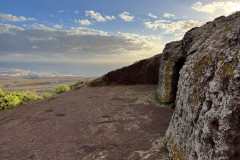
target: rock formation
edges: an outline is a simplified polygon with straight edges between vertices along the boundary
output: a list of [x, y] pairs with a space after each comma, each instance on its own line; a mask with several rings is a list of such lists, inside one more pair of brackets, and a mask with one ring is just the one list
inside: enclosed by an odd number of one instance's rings
[[115, 85], [123, 85], [142, 84], [158, 84], [158, 80], [159, 64], [161, 56], [161, 54], [158, 54], [153, 57], [148, 59], [142, 60], [131, 65], [114, 71], [112, 71], [93, 81], [88, 84], [90, 86], [96, 86]]
[[170, 156], [174, 159], [195, 159], [204, 160], [211, 159], [226, 160], [230, 159], [235, 160], [240, 159], [240, 67], [240, 11], [227, 17], [222, 16], [211, 22], [207, 23], [201, 27], [192, 29], [186, 33], [182, 41], [173, 42], [166, 45], [160, 62], [159, 79], [159, 84], [158, 91], [160, 99], [165, 102], [176, 102], [176, 107], [173, 116], [166, 134]]

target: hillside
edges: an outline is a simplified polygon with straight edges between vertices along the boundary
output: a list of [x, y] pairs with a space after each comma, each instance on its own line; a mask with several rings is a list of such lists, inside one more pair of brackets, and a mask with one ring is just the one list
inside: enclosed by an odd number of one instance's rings
[[[40, 101], [32, 102], [16, 109], [0, 112], [0, 159], [10, 160], [15, 159], [82, 159], [86, 160], [97, 159], [121, 159], [128, 160], [143, 159], [155, 160], [167, 158], [164, 152], [169, 154], [170, 158], [176, 160], [190, 159], [194, 160], [201, 159], [208, 159], [235, 160], [240, 159], [239, 151], [240, 147], [240, 60], [240, 11], [226, 17], [222, 16], [200, 27], [193, 28], [187, 32], [182, 40], [168, 43], [161, 54], [120, 69], [111, 72], [79, 88], [56, 96], [46, 101]], [[175, 106], [174, 111], [156, 103], [153, 99], [154, 94], [162, 104], [170, 103]], [[158, 149], [163, 145], [163, 149]]]
[[157, 86], [149, 85], [144, 86], [126, 86], [104, 87], [88, 87], [66, 92], [46, 101], [38, 101], [27, 104], [15, 109], [3, 111], [0, 112], [0, 160], [24, 160], [33, 159], [56, 160], [62, 159], [69, 160], [122, 159], [143, 159], [147, 157], [153, 159], [157, 159], [164, 156], [164, 152], [157, 152], [152, 145], [155, 141], [164, 135], [172, 114], [172, 110], [161, 107], [151, 102], [151, 98]]
[[88, 84], [90, 86], [97, 86], [116, 85], [122, 85], [141, 84], [157, 84], [158, 82], [159, 65], [160, 63], [161, 54], [158, 54], [151, 58], [142, 60], [131, 65], [123, 68], [112, 71], [93, 81]]

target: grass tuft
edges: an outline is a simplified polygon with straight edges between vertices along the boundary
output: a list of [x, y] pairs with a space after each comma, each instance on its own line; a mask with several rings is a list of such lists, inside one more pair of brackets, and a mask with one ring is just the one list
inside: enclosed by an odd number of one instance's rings
[[154, 98], [159, 104], [164, 105], [168, 105], [172, 103], [164, 102], [159, 98], [159, 97], [157, 92], [154, 93]]
[[74, 83], [69, 86], [70, 88], [71, 89], [76, 88], [84, 84], [84, 81], [80, 80], [78, 82]]
[[53, 112], [55, 110], [51, 109], [47, 109], [49, 110], [45, 110], [45, 112]]

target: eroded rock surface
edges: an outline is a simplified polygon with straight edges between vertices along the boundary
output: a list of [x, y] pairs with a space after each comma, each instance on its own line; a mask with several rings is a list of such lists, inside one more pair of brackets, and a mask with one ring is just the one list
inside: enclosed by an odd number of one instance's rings
[[[208, 23], [201, 27], [190, 30], [181, 41], [170, 44], [170, 48], [166, 48], [161, 60], [162, 62], [166, 56], [164, 64], [166, 67], [160, 66], [160, 78], [158, 91], [160, 98], [165, 101], [174, 101], [174, 96], [176, 97], [176, 107], [166, 135], [168, 142], [168, 147], [170, 152], [170, 156], [174, 159], [197, 159], [201, 160], [210, 159], [226, 160], [230, 159], [235, 160], [240, 159], [240, 68], [240, 12], [227, 17], [220, 17]], [[174, 68], [180, 58], [187, 58], [181, 70], [177, 88], [173, 82], [174, 76], [178, 76], [178, 73], [174, 73]], [[177, 91], [176, 96], [170, 93], [174, 93], [174, 86]]]
[[117, 85], [124, 85], [143, 84], [158, 84], [158, 76], [161, 54], [159, 54], [148, 59], [142, 60], [131, 65], [123, 68], [112, 71], [93, 81], [89, 83], [89, 86], [98, 86]]

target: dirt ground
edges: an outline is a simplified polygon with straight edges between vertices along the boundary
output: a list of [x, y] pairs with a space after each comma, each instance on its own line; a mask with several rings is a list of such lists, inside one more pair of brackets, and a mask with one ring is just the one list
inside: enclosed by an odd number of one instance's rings
[[100, 87], [85, 87], [60, 94], [53, 98], [48, 100], [31, 102], [18, 108], [0, 112], [0, 160], [102, 160], [142, 160], [146, 159], [153, 160], [159, 160], [164, 159], [164, 153], [154, 148], [153, 143], [164, 135], [172, 115], [173, 111], [151, 102], [151, 99], [157, 87], [152, 85], [137, 85], [135, 86], [122, 86]]

